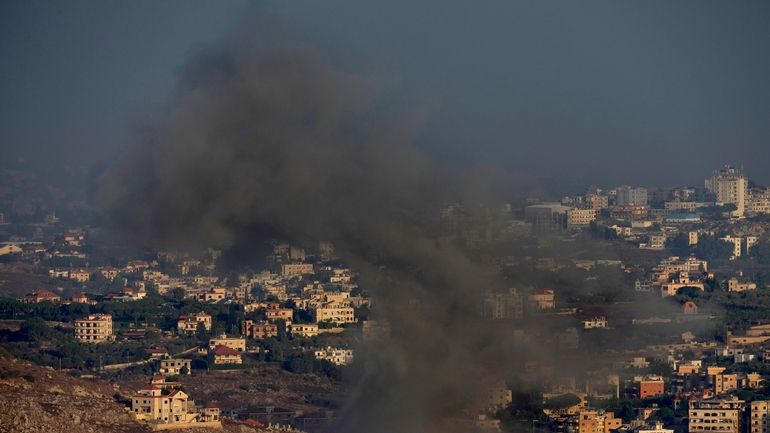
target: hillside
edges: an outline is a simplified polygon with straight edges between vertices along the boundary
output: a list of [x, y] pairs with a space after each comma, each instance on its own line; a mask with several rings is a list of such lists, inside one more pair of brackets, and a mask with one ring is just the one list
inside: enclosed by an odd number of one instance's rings
[[[0, 348], [0, 433], [51, 433], [56, 432], [79, 433], [147, 433], [151, 431], [132, 419], [125, 406], [115, 400], [116, 389], [104, 381], [74, 378], [65, 373], [42, 367], [17, 359]], [[223, 429], [188, 429], [172, 430], [177, 433], [200, 433], [257, 432], [253, 428], [249, 428], [239, 423], [226, 422]]]

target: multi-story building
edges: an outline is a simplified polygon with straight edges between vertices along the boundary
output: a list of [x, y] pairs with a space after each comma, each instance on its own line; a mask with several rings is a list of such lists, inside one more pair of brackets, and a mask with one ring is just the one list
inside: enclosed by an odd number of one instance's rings
[[648, 200], [647, 189], [642, 187], [621, 186], [621, 187], [616, 188], [616, 205], [646, 205]]
[[535, 310], [553, 310], [556, 306], [555, 294], [553, 289], [544, 288], [542, 289], [537, 289], [532, 292], [528, 295], [528, 301], [531, 307]]
[[597, 210], [592, 208], [593, 209], [571, 209], [567, 211], [567, 223], [569, 227], [581, 227], [589, 225], [591, 222], [596, 220]]
[[246, 347], [246, 342], [245, 338], [233, 337], [227, 337], [226, 334], [221, 334], [219, 337], [210, 339], [209, 342], [209, 349], [212, 350], [218, 346], [224, 346], [236, 350], [240, 352], [245, 351]]
[[191, 374], [191, 359], [175, 358], [177, 359], [163, 359], [159, 361], [159, 372], [164, 375], [175, 375], [184, 374]]
[[698, 202], [686, 201], [669, 201], [664, 203], [664, 209], [670, 213], [673, 212], [686, 212], [690, 213], [695, 212], [697, 208], [702, 204]]
[[209, 361], [216, 365], [227, 364], [242, 364], [243, 360], [242, 361], [241, 351], [239, 351], [230, 347], [222, 345], [217, 345], [209, 350]]
[[315, 323], [326, 322], [330, 322], [339, 324], [350, 323], [355, 323], [356, 321], [354, 308], [345, 306], [342, 306], [335, 302], [329, 302], [313, 309], [313, 315]]
[[631, 430], [634, 433], [674, 433], [674, 430], [672, 429], [665, 428], [661, 422], [656, 422], [651, 425], [644, 426]]
[[736, 390], [738, 389], [738, 378], [737, 374], [731, 374], [721, 373], [713, 376], [714, 390], [715, 394], [721, 394]]
[[591, 319], [582, 321], [583, 327], [585, 329], [604, 329], [608, 327], [608, 322], [606, 317], [596, 317]]
[[770, 433], [770, 401], [764, 400], [756, 400], [751, 402], [750, 409], [749, 433]]
[[[151, 384], [141, 389], [132, 397], [131, 412], [137, 420], [152, 422], [163, 426], [162, 429], [192, 427], [221, 427], [219, 410], [210, 406], [203, 410], [199, 411], [194, 403], [184, 391], [176, 390], [166, 393], [161, 387]], [[153, 428], [159, 430], [162, 428]]]
[[614, 417], [614, 412], [594, 411], [581, 411], [578, 416], [578, 428], [577, 433], [608, 433], [612, 430], [619, 428], [622, 423], [622, 419]]
[[648, 376], [639, 378], [638, 383], [639, 391], [639, 395], [641, 399], [649, 398], [661, 395], [665, 392], [665, 384], [663, 378], [658, 376]]
[[288, 322], [292, 322], [294, 311], [290, 308], [286, 308], [272, 307], [266, 309], [265, 314], [266, 318], [271, 321], [276, 320], [282, 320]]
[[313, 264], [299, 263], [290, 263], [288, 264], [283, 264], [281, 267], [281, 274], [285, 276], [297, 276], [307, 274], [313, 274], [314, 270]]
[[770, 213], [770, 188], [752, 188], [749, 192], [747, 203], [747, 213], [756, 214]]
[[733, 277], [727, 280], [727, 287], [729, 292], [739, 292], [751, 290], [755, 290], [757, 287], [756, 283], [752, 282], [741, 282], [737, 277]]
[[98, 343], [113, 340], [113, 329], [112, 316], [107, 314], [91, 314], [85, 318], [76, 320], [75, 323], [75, 336], [78, 341], [88, 343]]
[[736, 206], [736, 210], [732, 212], [732, 216], [739, 217], [744, 216], [746, 211], [746, 204], [748, 193], [748, 180], [740, 170], [726, 165], [725, 168], [714, 173], [711, 178], [705, 180], [705, 186], [708, 191], [715, 195], [715, 199], [718, 204], [732, 204]]
[[184, 315], [180, 315], [178, 319], [177, 326], [178, 332], [184, 334], [193, 334], [197, 332], [198, 329], [201, 324], [206, 331], [210, 331], [212, 327], [212, 317], [208, 314], [204, 312], [195, 313]]
[[289, 332], [292, 336], [309, 337], [317, 336], [319, 333], [319, 326], [316, 324], [291, 324], [289, 327]]
[[525, 220], [532, 224], [533, 228], [537, 231], [545, 232], [550, 231], [559, 231], [564, 230], [567, 226], [567, 212], [572, 208], [556, 203], [544, 203], [542, 204], [530, 205], [525, 208]]
[[648, 243], [646, 245], [647, 249], [661, 250], [665, 248], [665, 244], [668, 237], [663, 233], [654, 233], [649, 235], [648, 239]]
[[698, 244], [699, 237], [699, 233], [696, 231], [690, 231], [686, 234], [688, 234], [688, 244], [689, 246], [693, 246]]
[[615, 219], [627, 221], [642, 220], [648, 218], [650, 214], [650, 208], [648, 205], [638, 204], [636, 205], [630, 204], [618, 205], [611, 207], [610, 216]]
[[91, 276], [91, 271], [84, 269], [78, 269], [76, 270], [71, 270], [69, 273], [69, 279], [73, 280], [77, 282], [86, 282], [90, 280]]
[[517, 288], [509, 288], [507, 292], [500, 293], [491, 291], [487, 291], [481, 300], [480, 311], [481, 315], [484, 319], [497, 320], [501, 320], [520, 319], [523, 315], [523, 300]]
[[512, 403], [512, 391], [502, 379], [490, 384], [489, 392], [486, 394], [485, 409], [499, 410], [506, 407]]
[[61, 300], [60, 296], [54, 293], [47, 290], [36, 290], [20, 298], [19, 297], [19, 301], [26, 303], [31, 303], [50, 302], [57, 303]]
[[740, 433], [742, 412], [745, 407], [745, 401], [734, 399], [730, 400], [714, 399], [712, 400], [694, 400], [690, 402], [689, 413], [689, 433]]
[[247, 338], [260, 339], [275, 337], [278, 335], [278, 327], [276, 324], [266, 323], [260, 323], [250, 320], [244, 320], [242, 327], [242, 335]]
[[213, 302], [211, 303], [218, 302], [224, 300], [227, 296], [227, 290], [223, 287], [215, 287], [217, 288], [212, 288], [199, 294], [199, 300], [206, 302]]
[[346, 365], [353, 361], [353, 351], [349, 349], [345, 349], [328, 347], [324, 349], [315, 350], [314, 354], [315, 358], [321, 360], [326, 360], [331, 362], [336, 365]]

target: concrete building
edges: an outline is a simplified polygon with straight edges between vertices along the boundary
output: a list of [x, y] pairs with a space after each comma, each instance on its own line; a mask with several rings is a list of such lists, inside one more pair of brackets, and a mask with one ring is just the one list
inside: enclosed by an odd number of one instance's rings
[[317, 307], [313, 309], [313, 315], [315, 323], [330, 322], [338, 324], [355, 323], [356, 321], [354, 308], [350, 307], [342, 306], [335, 302], [330, 302]]
[[532, 292], [528, 295], [528, 302], [532, 309], [537, 310], [535, 311], [551, 310], [556, 307], [555, 294], [553, 289], [542, 288], [544, 289], [537, 289]]
[[289, 327], [289, 333], [293, 336], [298, 336], [307, 338], [317, 336], [319, 333], [319, 326], [316, 324], [291, 324]]
[[732, 391], [738, 390], [738, 378], [737, 374], [731, 374], [721, 373], [713, 376], [714, 389], [714, 393], [718, 395]]
[[604, 329], [608, 327], [608, 322], [606, 317], [596, 317], [591, 319], [582, 321], [583, 327], [585, 329]]
[[20, 302], [29, 303], [51, 302], [56, 303], [60, 302], [61, 299], [60, 296], [54, 293], [47, 290], [36, 290], [18, 299]]
[[750, 406], [750, 410], [749, 433], [770, 433], [770, 401], [764, 400], [756, 400], [751, 402]]
[[214, 348], [209, 350], [209, 361], [216, 365], [229, 364], [242, 364], [241, 352], [230, 347], [222, 345], [216, 345]]
[[614, 417], [614, 412], [594, 411], [581, 411], [578, 416], [578, 428], [577, 433], [610, 433], [610, 431], [619, 428], [622, 423], [622, 419]]
[[553, 231], [561, 231], [567, 228], [567, 212], [572, 208], [556, 203], [544, 203], [542, 204], [530, 205], [525, 208], [525, 220], [530, 223], [536, 231], [544, 232]]
[[688, 234], [688, 244], [689, 246], [693, 246], [698, 244], [699, 237], [699, 233], [696, 231], [689, 231]]
[[616, 188], [616, 205], [646, 205], [648, 200], [647, 189], [642, 187], [621, 186], [621, 187]]
[[739, 292], [751, 290], [756, 290], [757, 286], [755, 282], [743, 282], [739, 281], [737, 277], [733, 277], [727, 280], [727, 287], [729, 292]]
[[315, 350], [314, 354], [315, 358], [321, 360], [326, 360], [336, 365], [346, 365], [352, 362], [353, 358], [353, 351], [349, 349], [345, 349], [328, 347], [324, 349]]
[[306, 274], [314, 274], [314, 269], [313, 264], [299, 263], [290, 263], [288, 264], [283, 264], [281, 267], [281, 274], [285, 276], [298, 276]]
[[665, 248], [665, 244], [667, 239], [666, 235], [662, 233], [653, 233], [648, 236], [648, 242], [645, 246], [647, 249], [662, 250]]
[[250, 320], [245, 320], [242, 325], [242, 334], [245, 338], [260, 339], [275, 337], [278, 335], [278, 326], [270, 323], [261, 323]]
[[737, 217], [741, 217], [745, 216], [748, 193], [748, 180], [740, 170], [726, 165], [723, 169], [716, 172], [710, 178], [705, 181], [705, 186], [708, 191], [715, 195], [716, 204], [732, 204], [736, 206], [736, 210], [732, 212], [732, 216]]
[[596, 220], [597, 213], [596, 209], [571, 209], [567, 211], [567, 223], [568, 227], [581, 227], [588, 226], [591, 222]]
[[741, 417], [746, 402], [737, 399], [729, 400], [712, 399], [714, 400], [697, 400], [691, 401], [688, 413], [689, 421], [688, 433], [741, 433]]
[[763, 214], [770, 213], [770, 188], [753, 188], [749, 190], [747, 202], [747, 213], [752, 214]]
[[85, 269], [78, 269], [76, 270], [71, 270], [69, 273], [69, 279], [73, 280], [77, 282], [86, 282], [90, 280], [91, 276], [91, 272]]
[[112, 316], [107, 314], [91, 314], [85, 318], [76, 320], [75, 323], [75, 336], [78, 341], [86, 343], [99, 343], [109, 341], [113, 339], [113, 329]]
[[141, 389], [132, 397], [131, 412], [135, 419], [151, 423], [153, 430], [198, 427], [221, 428], [219, 409], [208, 405], [204, 410], [198, 410], [195, 404], [184, 391], [176, 390], [166, 393], [161, 387], [150, 384]]
[[665, 384], [663, 378], [658, 376], [645, 376], [638, 380], [639, 395], [641, 399], [649, 398], [654, 397], [661, 395], [665, 392]]
[[661, 422], [655, 422], [654, 424], [640, 427], [632, 430], [635, 433], [674, 433], [674, 430], [665, 428]]
[[23, 250], [22, 248], [17, 245], [13, 244], [6, 244], [4, 245], [0, 245], [0, 256], [16, 254], [22, 254]]
[[177, 328], [179, 333], [184, 334], [195, 334], [201, 324], [206, 331], [210, 331], [212, 327], [212, 317], [208, 314], [204, 312], [195, 313], [184, 315], [180, 315], [177, 322]]
[[180, 375], [184, 370], [186, 374], [191, 374], [191, 359], [184, 359], [180, 358], [178, 359], [163, 359], [159, 361], [159, 370], [160, 374], [167, 375]]
[[268, 320], [273, 321], [278, 320], [282, 320], [286, 322], [291, 322], [293, 319], [294, 311], [290, 308], [281, 308], [276, 307], [272, 308], [267, 308], [265, 311], [265, 315]]
[[497, 410], [505, 408], [512, 403], [512, 391], [502, 379], [492, 384], [486, 397], [487, 397], [484, 407], [486, 409]]
[[233, 337], [227, 337], [225, 333], [219, 336], [220, 337], [209, 339], [209, 350], [213, 350], [217, 346], [225, 346], [240, 352], [245, 351], [246, 347], [246, 342], [245, 338]]
[[523, 300], [517, 288], [509, 288], [507, 292], [498, 293], [500, 292], [487, 291], [480, 301], [480, 314], [484, 319], [493, 320], [503, 320], [520, 319], [523, 315]]
[[650, 207], [647, 205], [634, 205], [629, 204], [625, 205], [617, 205], [612, 207], [610, 211], [610, 216], [615, 219], [625, 221], [635, 221], [644, 220], [648, 218], [650, 214]]

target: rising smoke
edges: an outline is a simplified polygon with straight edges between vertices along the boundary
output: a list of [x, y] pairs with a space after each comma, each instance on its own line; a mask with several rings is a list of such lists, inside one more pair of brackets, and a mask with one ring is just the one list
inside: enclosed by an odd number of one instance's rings
[[476, 316], [475, 295], [495, 284], [457, 248], [433, 235], [439, 207], [462, 194], [447, 187], [450, 183], [425, 157], [408, 145], [414, 117], [385, 118], [377, 104], [377, 86], [373, 81], [332, 68], [314, 49], [289, 42], [277, 42], [272, 34], [269, 42], [247, 43], [235, 36], [216, 50], [200, 56], [184, 70], [177, 96], [167, 114], [144, 130], [104, 178], [97, 199], [111, 220], [137, 241], [158, 245], [242, 247], [244, 243], [256, 245], [264, 237], [282, 237], [307, 246], [330, 240], [342, 258], [362, 274], [363, 285], [374, 297], [379, 318], [391, 324], [391, 336], [371, 347], [359, 348], [362, 368], [351, 397], [334, 427], [334, 432], [417, 432], [438, 419], [455, 414], [473, 400], [482, 382], [478, 366], [488, 352], [499, 350], [493, 337], [470, 325]]
[[183, 71], [177, 93], [167, 113], [137, 134], [133, 143], [103, 178], [97, 199], [109, 220], [137, 243], [181, 247], [217, 246], [245, 252], [269, 238], [280, 238], [308, 246], [330, 240], [343, 260], [361, 273], [362, 284], [375, 300], [377, 318], [391, 325], [390, 336], [358, 348], [359, 368], [350, 396], [331, 430], [336, 433], [407, 433], [429, 431], [469, 431], [465, 425], [443, 424], [474, 404], [487, 389], [489, 379], [520, 370], [526, 359], [540, 357], [538, 345], [526, 344], [526, 350], [512, 338], [510, 327], [478, 323], [477, 299], [484, 290], [501, 288], [503, 283], [436, 232], [438, 209], [449, 202], [495, 197], [495, 193], [482, 182], [465, 182], [474, 188], [454, 188], [451, 175], [442, 172], [409, 144], [419, 112], [398, 117], [385, 115], [379, 103], [377, 82], [332, 67], [320, 52], [273, 31], [259, 30], [256, 35], [243, 29], [214, 50], [197, 56]]

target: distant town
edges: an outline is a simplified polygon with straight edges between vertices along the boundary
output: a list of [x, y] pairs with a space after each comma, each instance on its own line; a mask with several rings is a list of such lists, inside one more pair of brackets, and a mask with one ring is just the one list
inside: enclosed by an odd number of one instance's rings
[[[462, 246], [480, 265], [506, 282], [506, 288], [475, 287], [475, 309], [479, 323], [501, 327], [511, 339], [535, 349], [521, 356], [522, 365], [511, 375], [490, 374], [483, 393], [453, 418], [472, 429], [487, 431], [544, 431], [586, 433], [769, 433], [770, 425], [770, 188], [754, 184], [743, 170], [728, 166], [703, 175], [703, 185], [652, 189], [641, 186], [592, 187], [584, 193], [550, 202], [536, 197], [479, 211], [464, 203], [448, 203], [436, 212], [438, 229]], [[109, 383], [114, 394], [105, 398], [140, 429], [250, 429], [254, 431], [321, 431], [333, 423], [351, 388], [345, 376], [361, 359], [358, 347], [388, 338], [392, 324], [377, 316], [377, 295], [360, 279], [360, 272], [339, 256], [332, 241], [303, 246], [285, 239], [271, 239], [265, 253], [247, 265], [227, 266], [228, 252], [214, 247], [195, 251], [136, 248], [110, 234], [78, 191], [63, 185], [48, 185], [28, 172], [4, 170], [0, 202], [0, 337], [3, 354], [0, 386], [7, 392], [20, 392], [54, 377], [85, 387]], [[18, 365], [23, 362], [41, 369], [35, 375]]]

